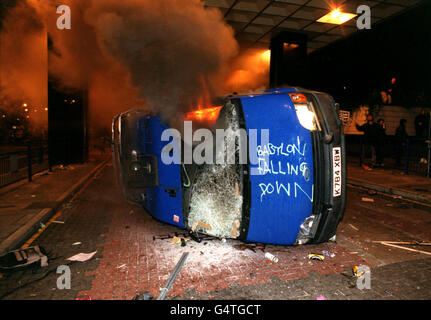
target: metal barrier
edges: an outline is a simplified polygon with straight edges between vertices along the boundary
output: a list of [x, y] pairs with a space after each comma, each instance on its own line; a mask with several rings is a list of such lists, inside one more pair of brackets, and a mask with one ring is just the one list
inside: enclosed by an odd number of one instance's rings
[[26, 178], [31, 182], [33, 175], [42, 171], [50, 168], [48, 152], [48, 147], [45, 145], [33, 145], [28, 142], [26, 150], [22, 150], [14, 152], [9, 152], [0, 154], [0, 188]]
[[405, 162], [406, 166], [405, 171], [407, 175], [409, 171], [417, 172], [424, 175], [430, 178], [430, 166], [431, 168], [430, 149], [431, 147], [430, 140], [417, 138], [410, 138], [407, 143], [406, 153], [405, 157], [406, 161]]
[[[409, 137], [411, 138], [406, 139], [404, 145], [400, 146], [395, 143], [386, 143], [382, 148], [391, 147], [391, 151], [387, 152], [383, 151], [385, 154], [385, 162], [387, 167], [391, 167], [403, 170], [405, 174], [409, 174], [409, 172], [414, 172], [429, 177], [431, 173], [431, 140]], [[364, 162], [364, 150], [363, 135], [360, 139], [359, 155], [360, 159], [359, 164], [361, 167]], [[397, 159], [397, 156], [402, 164], [392, 163], [386, 160], [393, 159]], [[386, 142], [395, 142], [390, 140]]]

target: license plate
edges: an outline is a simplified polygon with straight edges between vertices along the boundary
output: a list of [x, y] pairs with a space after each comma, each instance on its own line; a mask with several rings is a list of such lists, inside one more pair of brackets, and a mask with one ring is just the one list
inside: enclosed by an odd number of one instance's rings
[[342, 188], [342, 162], [341, 151], [341, 147], [337, 147], [333, 148], [333, 158], [332, 156], [333, 164], [333, 197], [336, 197], [341, 196]]

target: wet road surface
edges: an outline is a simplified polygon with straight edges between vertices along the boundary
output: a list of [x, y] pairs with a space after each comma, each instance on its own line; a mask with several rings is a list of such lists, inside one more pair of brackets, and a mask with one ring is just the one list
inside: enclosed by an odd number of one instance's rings
[[[171, 243], [174, 236], [185, 235], [184, 231], [154, 220], [140, 208], [126, 202], [115, 184], [112, 165], [108, 165], [68, 204], [63, 207], [57, 220], [65, 223], [52, 223], [33, 243], [41, 246], [49, 253], [50, 263], [47, 268], [29, 269], [2, 275], [0, 279], [0, 298], [5, 299], [45, 299], [49, 300], [82, 298], [101, 299], [131, 299], [135, 294], [147, 291], [156, 298], [184, 251], [190, 254], [166, 299], [314, 299], [322, 295], [329, 299], [431, 299], [431, 246], [405, 245], [403, 247], [424, 252], [414, 252], [381, 244], [375, 241], [412, 242], [431, 242], [431, 208], [407, 201], [378, 194], [370, 194], [365, 190], [349, 187], [347, 207], [344, 218], [338, 229], [337, 242], [292, 247], [243, 243], [235, 240], [222, 241], [207, 237], [200, 243], [188, 241], [184, 247]], [[371, 289], [359, 290], [356, 285], [357, 280], [352, 274], [352, 266], [365, 265], [371, 268]], [[68, 265], [71, 271], [71, 288], [59, 290], [56, 282], [61, 275], [56, 272], [59, 265]], [[88, 253], [98, 251], [93, 258], [85, 262], [71, 262], [65, 259], [78, 253]], [[308, 253], [328, 253], [324, 261], [309, 261]], [[267, 262], [264, 256], [267, 251], [279, 257], [278, 263]]]

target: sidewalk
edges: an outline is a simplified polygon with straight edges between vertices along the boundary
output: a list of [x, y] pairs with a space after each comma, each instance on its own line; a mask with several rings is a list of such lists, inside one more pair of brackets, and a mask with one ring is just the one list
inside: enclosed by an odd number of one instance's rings
[[406, 175], [400, 170], [389, 168], [376, 168], [371, 171], [366, 171], [359, 166], [359, 162], [349, 161], [347, 165], [347, 183], [353, 185], [362, 187], [380, 192], [402, 197], [408, 199], [422, 203], [431, 204], [431, 178], [427, 178], [413, 173]]
[[54, 167], [51, 173], [47, 171], [33, 177], [33, 181], [24, 183], [20, 182], [4, 188], [0, 188], [0, 255], [19, 246], [40, 227], [40, 223], [44, 223], [52, 217], [61, 206], [65, 202], [71, 198], [85, 183], [89, 179], [99, 171], [107, 162], [106, 157], [105, 160], [92, 160], [84, 164], [75, 164], [65, 167], [58, 166]]

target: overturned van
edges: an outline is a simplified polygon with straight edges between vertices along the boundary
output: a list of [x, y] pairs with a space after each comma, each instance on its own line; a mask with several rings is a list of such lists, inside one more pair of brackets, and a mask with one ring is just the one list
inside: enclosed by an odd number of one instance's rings
[[[187, 130], [179, 137], [157, 116], [150, 116], [139, 110], [132, 110], [116, 116], [113, 121], [113, 152], [115, 172], [127, 199], [142, 206], [156, 219], [196, 233], [202, 233], [221, 238], [232, 238], [246, 241], [287, 245], [324, 242], [335, 236], [338, 224], [343, 215], [346, 198], [346, 174], [344, 137], [334, 101], [329, 95], [299, 88], [285, 88], [265, 91], [261, 94], [227, 97], [217, 112], [213, 132], [215, 137], [199, 144], [186, 138]], [[207, 132], [197, 130], [198, 138], [204, 137]]]

